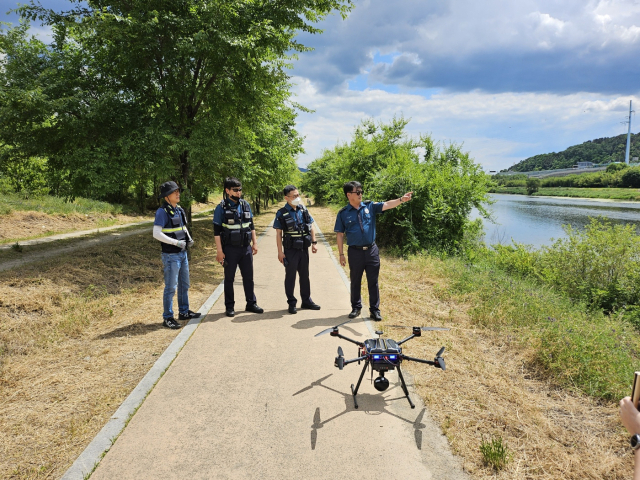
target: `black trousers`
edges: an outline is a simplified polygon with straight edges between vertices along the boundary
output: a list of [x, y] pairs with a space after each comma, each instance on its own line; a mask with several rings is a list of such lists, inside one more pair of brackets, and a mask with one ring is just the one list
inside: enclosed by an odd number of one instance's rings
[[378, 278], [379, 277], [380, 265], [379, 251], [377, 245], [374, 245], [367, 250], [361, 250], [350, 246], [348, 249], [348, 261], [350, 270], [351, 292], [351, 302], [352, 308], [362, 308], [361, 288], [362, 276], [365, 271], [366, 273], [369, 296], [370, 311], [379, 311], [380, 300]]
[[227, 264], [224, 270], [224, 284], [225, 306], [228, 309], [233, 309], [235, 304], [233, 284], [237, 267], [239, 267], [242, 278], [246, 301], [249, 305], [257, 302], [254, 292], [253, 269], [253, 256], [251, 246], [240, 247], [228, 246], [224, 246], [223, 250]]
[[288, 263], [285, 269], [285, 277], [284, 286], [288, 304], [296, 307], [297, 300], [294, 294], [294, 290], [297, 273], [299, 277], [300, 291], [301, 300], [303, 304], [308, 304], [313, 303], [310, 296], [309, 265], [309, 249], [305, 248], [302, 250], [285, 248], [284, 253]]

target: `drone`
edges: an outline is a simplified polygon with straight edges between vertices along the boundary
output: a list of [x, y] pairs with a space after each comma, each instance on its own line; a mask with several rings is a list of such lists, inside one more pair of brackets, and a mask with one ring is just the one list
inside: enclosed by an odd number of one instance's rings
[[[446, 370], [445, 362], [442, 357], [445, 347], [440, 348], [433, 361], [410, 357], [402, 353], [401, 345], [416, 337], [420, 337], [422, 331], [449, 330], [449, 328], [435, 327], [412, 327], [412, 334], [402, 340], [397, 342], [391, 339], [379, 338], [383, 331], [376, 331], [378, 338], [368, 339], [363, 342], [358, 342], [339, 333], [339, 327], [351, 321], [350, 320], [341, 324], [324, 330], [315, 335], [315, 337], [330, 333], [331, 336], [346, 340], [358, 346], [358, 357], [350, 360], [345, 360], [342, 348], [338, 346], [338, 355], [335, 359], [334, 366], [342, 370], [346, 365], [357, 362], [359, 365], [361, 361], [365, 363], [356, 386], [351, 385], [351, 389], [355, 408], [359, 409], [356, 396], [367, 368], [371, 366], [371, 376], [375, 389], [381, 392], [386, 390], [389, 386], [389, 380], [384, 376], [386, 372], [396, 369], [401, 382], [402, 389], [412, 409], [416, 407], [410, 397], [400, 366], [403, 360], [422, 363]], [[373, 381], [373, 370], [378, 372], [379, 376]], [[390, 326], [397, 328], [407, 328], [398, 326]]]

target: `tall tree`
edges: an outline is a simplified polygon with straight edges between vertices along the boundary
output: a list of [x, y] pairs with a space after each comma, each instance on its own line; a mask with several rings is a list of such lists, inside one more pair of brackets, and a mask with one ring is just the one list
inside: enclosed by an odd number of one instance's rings
[[[299, 31], [319, 33], [313, 24], [335, 10], [345, 15], [351, 7], [351, 0], [108, 0], [71, 1], [72, 10], [56, 13], [33, 1], [19, 10], [29, 20], [38, 20], [54, 29], [54, 42], [32, 58], [41, 58], [30, 91], [37, 92], [42, 105], [32, 107], [7, 99], [6, 112], [0, 106], [0, 125], [22, 114], [42, 132], [45, 141], [33, 143], [45, 147], [25, 149], [49, 157], [71, 193], [104, 179], [112, 187], [120, 182], [123, 187], [150, 177], [170, 176], [189, 192], [201, 196], [234, 165], [250, 166], [275, 144], [290, 141], [284, 156], [287, 162], [300, 144], [294, 129], [286, 128], [265, 134], [274, 115], [294, 116], [293, 105], [289, 103], [289, 81], [286, 69], [291, 56], [308, 49], [294, 39]], [[7, 66], [24, 54], [24, 48], [15, 48], [2, 61]], [[20, 43], [16, 34], [6, 51]], [[1, 136], [0, 141], [10, 144], [12, 139]], [[39, 110], [37, 119], [28, 108]], [[9, 134], [0, 126], [0, 133]]]

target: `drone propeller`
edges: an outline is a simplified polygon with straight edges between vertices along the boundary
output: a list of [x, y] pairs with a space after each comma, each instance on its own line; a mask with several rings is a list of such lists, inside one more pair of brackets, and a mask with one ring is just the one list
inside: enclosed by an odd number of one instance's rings
[[[450, 330], [450, 328], [440, 327], [418, 327], [423, 331], [446, 331]], [[404, 326], [394, 325], [389, 325], [389, 327], [394, 328], [416, 328], [414, 327]]]
[[446, 367], [444, 359], [441, 356], [445, 349], [444, 345], [437, 353], [435, 359], [434, 359], [438, 364], [438, 365], [443, 371], [446, 370]]
[[339, 345], [338, 350], [338, 357], [336, 357], [335, 361], [335, 365], [340, 369], [338, 370], [343, 370], [344, 364], [344, 354], [342, 349]]
[[331, 327], [328, 328], [322, 331], [315, 335], [313, 336], [315, 337], [323, 335], [339, 327], [352, 321], [352, 319], [335, 326]]

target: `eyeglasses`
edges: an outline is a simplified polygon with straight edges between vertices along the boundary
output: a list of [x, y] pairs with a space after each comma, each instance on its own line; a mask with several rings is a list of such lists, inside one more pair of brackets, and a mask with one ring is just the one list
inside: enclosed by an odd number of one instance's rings
[[358, 195], [363, 195], [363, 190], [357, 190], [356, 191], [348, 192], [351, 193]]
[[238, 188], [233, 188], [229, 189], [232, 190], [234, 192], [241, 192], [242, 190], [242, 188], [240, 187]]

